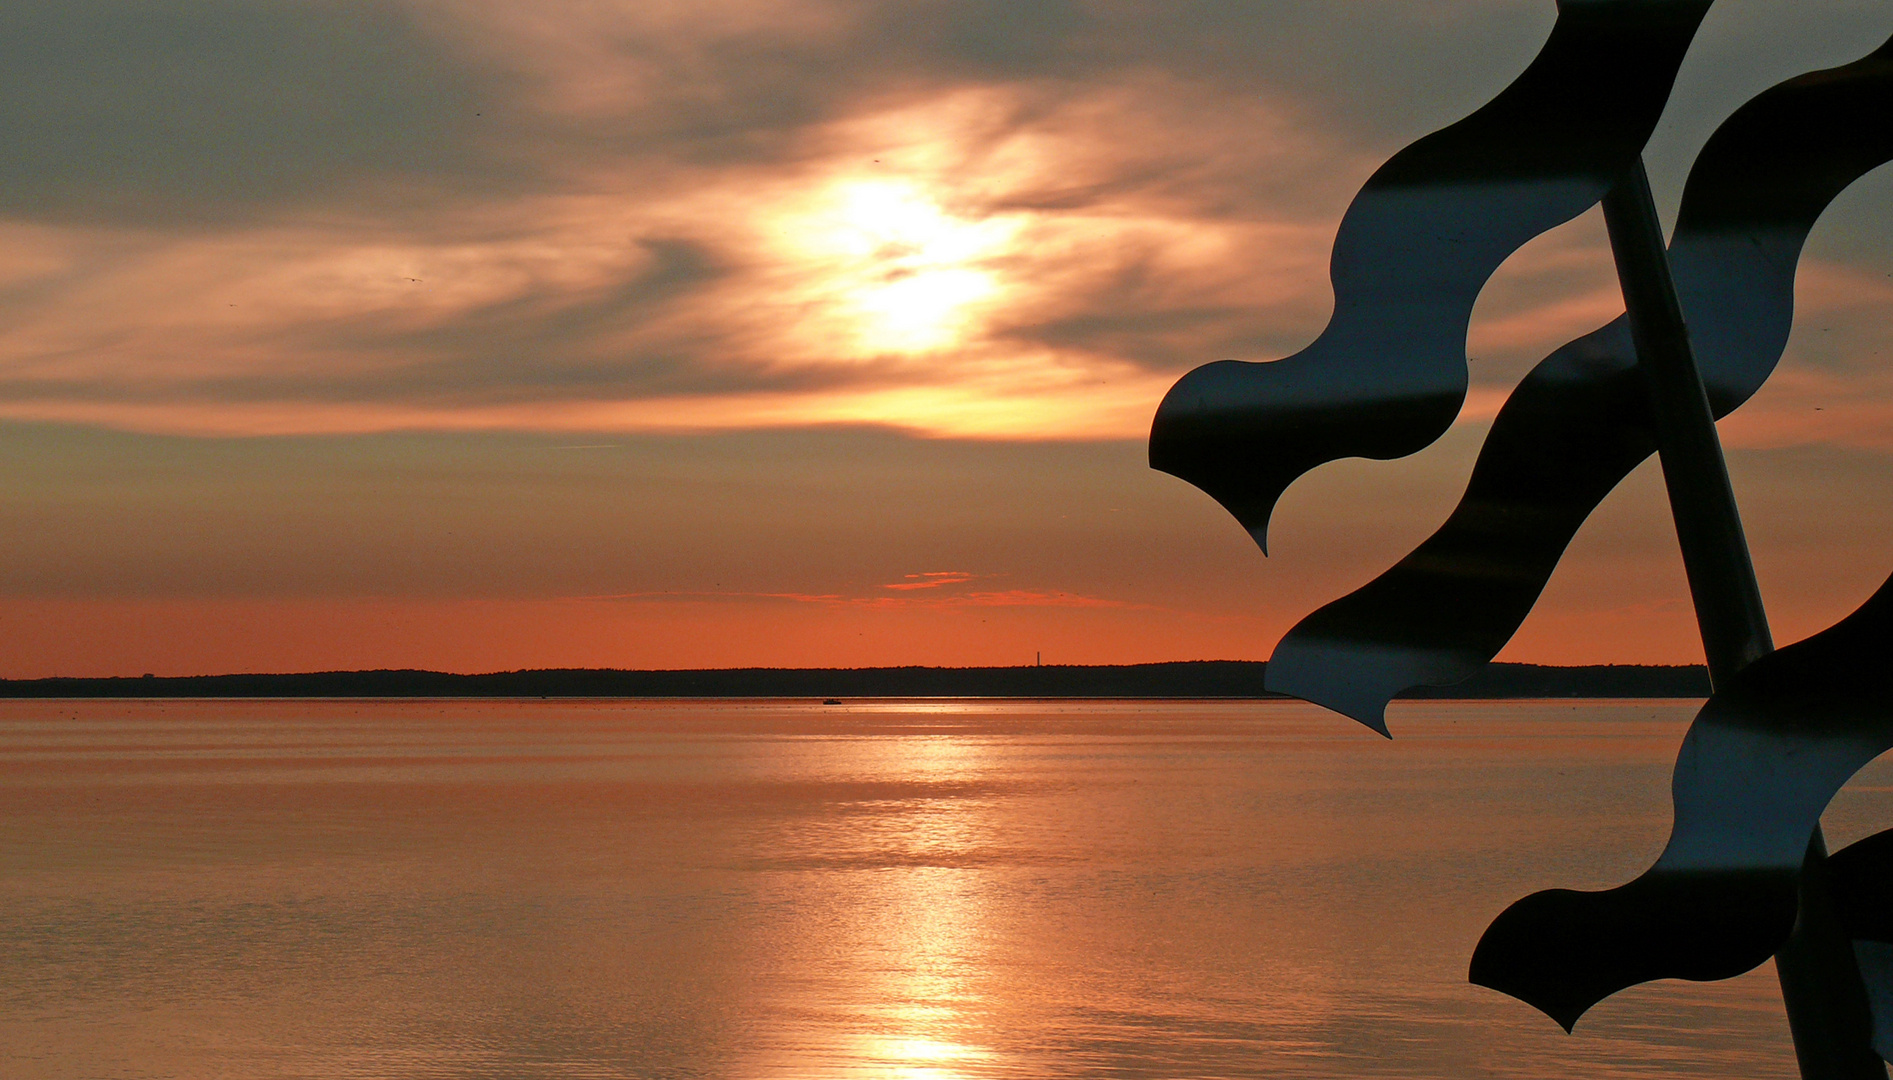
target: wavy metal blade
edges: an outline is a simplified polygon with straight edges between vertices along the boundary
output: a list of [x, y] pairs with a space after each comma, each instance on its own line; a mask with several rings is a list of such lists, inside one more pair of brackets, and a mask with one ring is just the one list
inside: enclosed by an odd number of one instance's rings
[[1847, 779], [1893, 745], [1893, 696], [1882, 664], [1893, 646], [1893, 585], [1891, 578], [1860, 609], [1828, 630], [1755, 661], [1705, 704], [1686, 736], [1673, 775], [1674, 826], [1669, 842], [1652, 868], [1627, 885], [1601, 892], [1548, 890], [1517, 901], [1494, 920], [1473, 952], [1470, 980], [1517, 997], [1541, 1009], [1568, 1029], [1597, 1001], [1631, 985], [1659, 978], [1710, 980], [1732, 977], [1761, 964], [1780, 948], [1795, 923], [1797, 878], [1820, 814]]
[[1560, 0], [1558, 20], [1538, 57], [1504, 92], [1468, 118], [1410, 145], [1382, 166], [1360, 191], [1341, 222], [1332, 257], [1335, 313], [1319, 338], [1301, 353], [1271, 363], [1216, 362], [1187, 373], [1168, 393], [1155, 415], [1150, 438], [1150, 465], [1197, 485], [1230, 510], [1266, 551], [1267, 524], [1279, 496], [1295, 478], [1324, 462], [1349, 456], [1389, 459], [1421, 450], [1446, 430], [1462, 406], [1468, 383], [1464, 341], [1473, 303], [1489, 276], [1519, 246], [1593, 206], [1642, 149], [1661, 113], [1683, 56], [1710, 0]]

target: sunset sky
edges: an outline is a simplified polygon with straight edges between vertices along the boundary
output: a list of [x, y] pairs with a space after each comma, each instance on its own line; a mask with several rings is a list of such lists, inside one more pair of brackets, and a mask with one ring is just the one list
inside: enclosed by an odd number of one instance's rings
[[[1276, 513], [1268, 559], [1210, 498], [1143, 463], [1150, 415], [1177, 376], [1210, 359], [1278, 359], [1312, 340], [1328, 317], [1327, 257], [1341, 212], [1370, 172], [1401, 146], [1476, 109], [1530, 62], [1556, 15], [1551, 0], [532, 0], [15, 0], [0, 13], [0, 677], [418, 666], [460, 671], [556, 666], [672, 667], [1123, 662], [1264, 657], [1298, 617], [1378, 574], [1433, 529], [1456, 500], [1487, 423], [1515, 379], [1553, 347], [1623, 310], [1596, 210], [1521, 250], [1482, 295], [1470, 338], [1474, 389], [1455, 429], [1426, 453], [1397, 462], [1341, 461], [1297, 482]], [[1806, 636], [1852, 610], [1893, 568], [1893, 327], [1893, 169], [1857, 182], [1820, 222], [1801, 267], [1795, 332], [1780, 372], [1722, 428], [1778, 642]], [[1647, 465], [1593, 518], [1504, 660], [1690, 662], [1701, 659], [1658, 474]], [[1719, 0], [1700, 33], [1648, 155], [1659, 203], [1671, 214], [1691, 157], [1723, 117], [1775, 81], [1863, 56], [1893, 34], [1893, 7], [1877, 0]]]

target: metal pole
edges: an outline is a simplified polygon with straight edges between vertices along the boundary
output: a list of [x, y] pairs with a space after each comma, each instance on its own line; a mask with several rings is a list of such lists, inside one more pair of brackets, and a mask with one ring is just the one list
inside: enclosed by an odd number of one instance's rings
[[1665, 244], [1642, 162], [1638, 160], [1629, 175], [1604, 197], [1603, 207], [1639, 364], [1648, 392], [1658, 440], [1660, 458], [1713, 686], [1719, 688], [1745, 665], [1774, 649], [1708, 399], [1697, 368], [1668, 264]]
[[[1774, 648], [1708, 399], [1694, 359], [1645, 170], [1640, 159], [1602, 202], [1640, 368], [1647, 386], [1663, 472], [1713, 687], [1722, 688], [1737, 671]], [[1800, 887], [1800, 907], [1794, 931], [1775, 959], [1800, 1071], [1804, 1080], [1888, 1080], [1885, 1065], [1871, 1047], [1871, 1014], [1851, 944], [1836, 917], [1826, 884], [1824, 839], [1818, 824], [1812, 834]]]

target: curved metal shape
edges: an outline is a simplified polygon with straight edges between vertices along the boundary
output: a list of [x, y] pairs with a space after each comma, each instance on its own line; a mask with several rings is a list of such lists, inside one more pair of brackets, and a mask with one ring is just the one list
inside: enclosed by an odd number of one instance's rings
[[[1581, 524], [1612, 489], [1657, 447], [1627, 322], [1621, 318], [1552, 352], [1521, 382], [1495, 419], [1460, 504], [1436, 533], [1380, 578], [1307, 616], [1280, 641], [1268, 665], [1267, 686], [1343, 712], [1385, 735], [1385, 704], [1411, 685], [1447, 685], [1470, 676], [1497, 654], [1522, 623]], [[1858, 62], [1787, 81], [1758, 96], [1719, 127], [1693, 168], [1668, 253], [1713, 412], [1724, 416], [1750, 397], [1771, 373], [1786, 344], [1792, 320], [1794, 276], [1802, 245], [1823, 209], [1855, 179], [1893, 157], [1893, 41]]]
[[1358, 194], [1341, 222], [1330, 263], [1336, 307], [1320, 338], [1299, 353], [1272, 363], [1218, 362], [1194, 369], [1174, 386], [1158, 408], [1150, 436], [1150, 465], [1197, 485], [1234, 514], [1266, 551], [1266, 529], [1274, 505], [1292, 480], [1322, 463], [1343, 457], [1395, 458], [1419, 451], [1445, 431], [1460, 409], [1469, 383], [1464, 348], [1471, 307], [1490, 274], [1522, 244], [1593, 206], [1642, 149], [1667, 100], [1678, 66], [1711, 0], [1560, 0], [1558, 19], [1540, 55], [1506, 90], [1474, 114], [1407, 147], [1379, 169]]
[[1473, 952], [1470, 981], [1513, 995], [1544, 1011], [1568, 1030], [1594, 1003], [1628, 986], [1658, 978], [1719, 979], [1742, 974], [1776, 953], [1795, 924], [1798, 876], [1821, 812], [1849, 777], [1893, 745], [1893, 699], [1881, 666], [1893, 645], [1893, 583], [1890, 578], [1859, 610], [1828, 630], [1755, 661], [1705, 704], [1685, 738], [1671, 783], [1676, 819], [1668, 845], [1652, 868], [1627, 885], [1601, 892], [1544, 891], [1515, 902], [1495, 919]]
[[1849, 937], [1857, 941], [1871, 941], [1893, 945], [1893, 829], [1860, 840], [1830, 856], [1827, 863], [1837, 914]]
[[1870, 1006], [1873, 1049], [1884, 1059], [1893, 1059], [1893, 829], [1868, 837], [1836, 853], [1826, 862], [1829, 883], [1840, 922], [1851, 943]]

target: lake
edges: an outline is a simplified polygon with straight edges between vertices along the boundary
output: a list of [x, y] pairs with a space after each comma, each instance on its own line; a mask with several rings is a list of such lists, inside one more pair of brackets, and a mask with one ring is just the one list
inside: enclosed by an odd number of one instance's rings
[[[1292, 702], [762, 701], [235, 701], [0, 701], [0, 1073], [10, 1078], [688, 1078], [1795, 1077], [1772, 965], [1722, 984], [1654, 983], [1604, 1002], [1569, 1036], [1526, 1005], [1465, 982], [1466, 960], [1487, 922], [1512, 900], [1542, 887], [1600, 888], [1629, 880], [1654, 860], [1669, 830], [1668, 771], [1696, 702], [1409, 702], [1391, 709], [1392, 743], [1314, 707]], [[1893, 824], [1893, 773], [1877, 763], [1845, 790], [1825, 819], [1833, 847]]]

